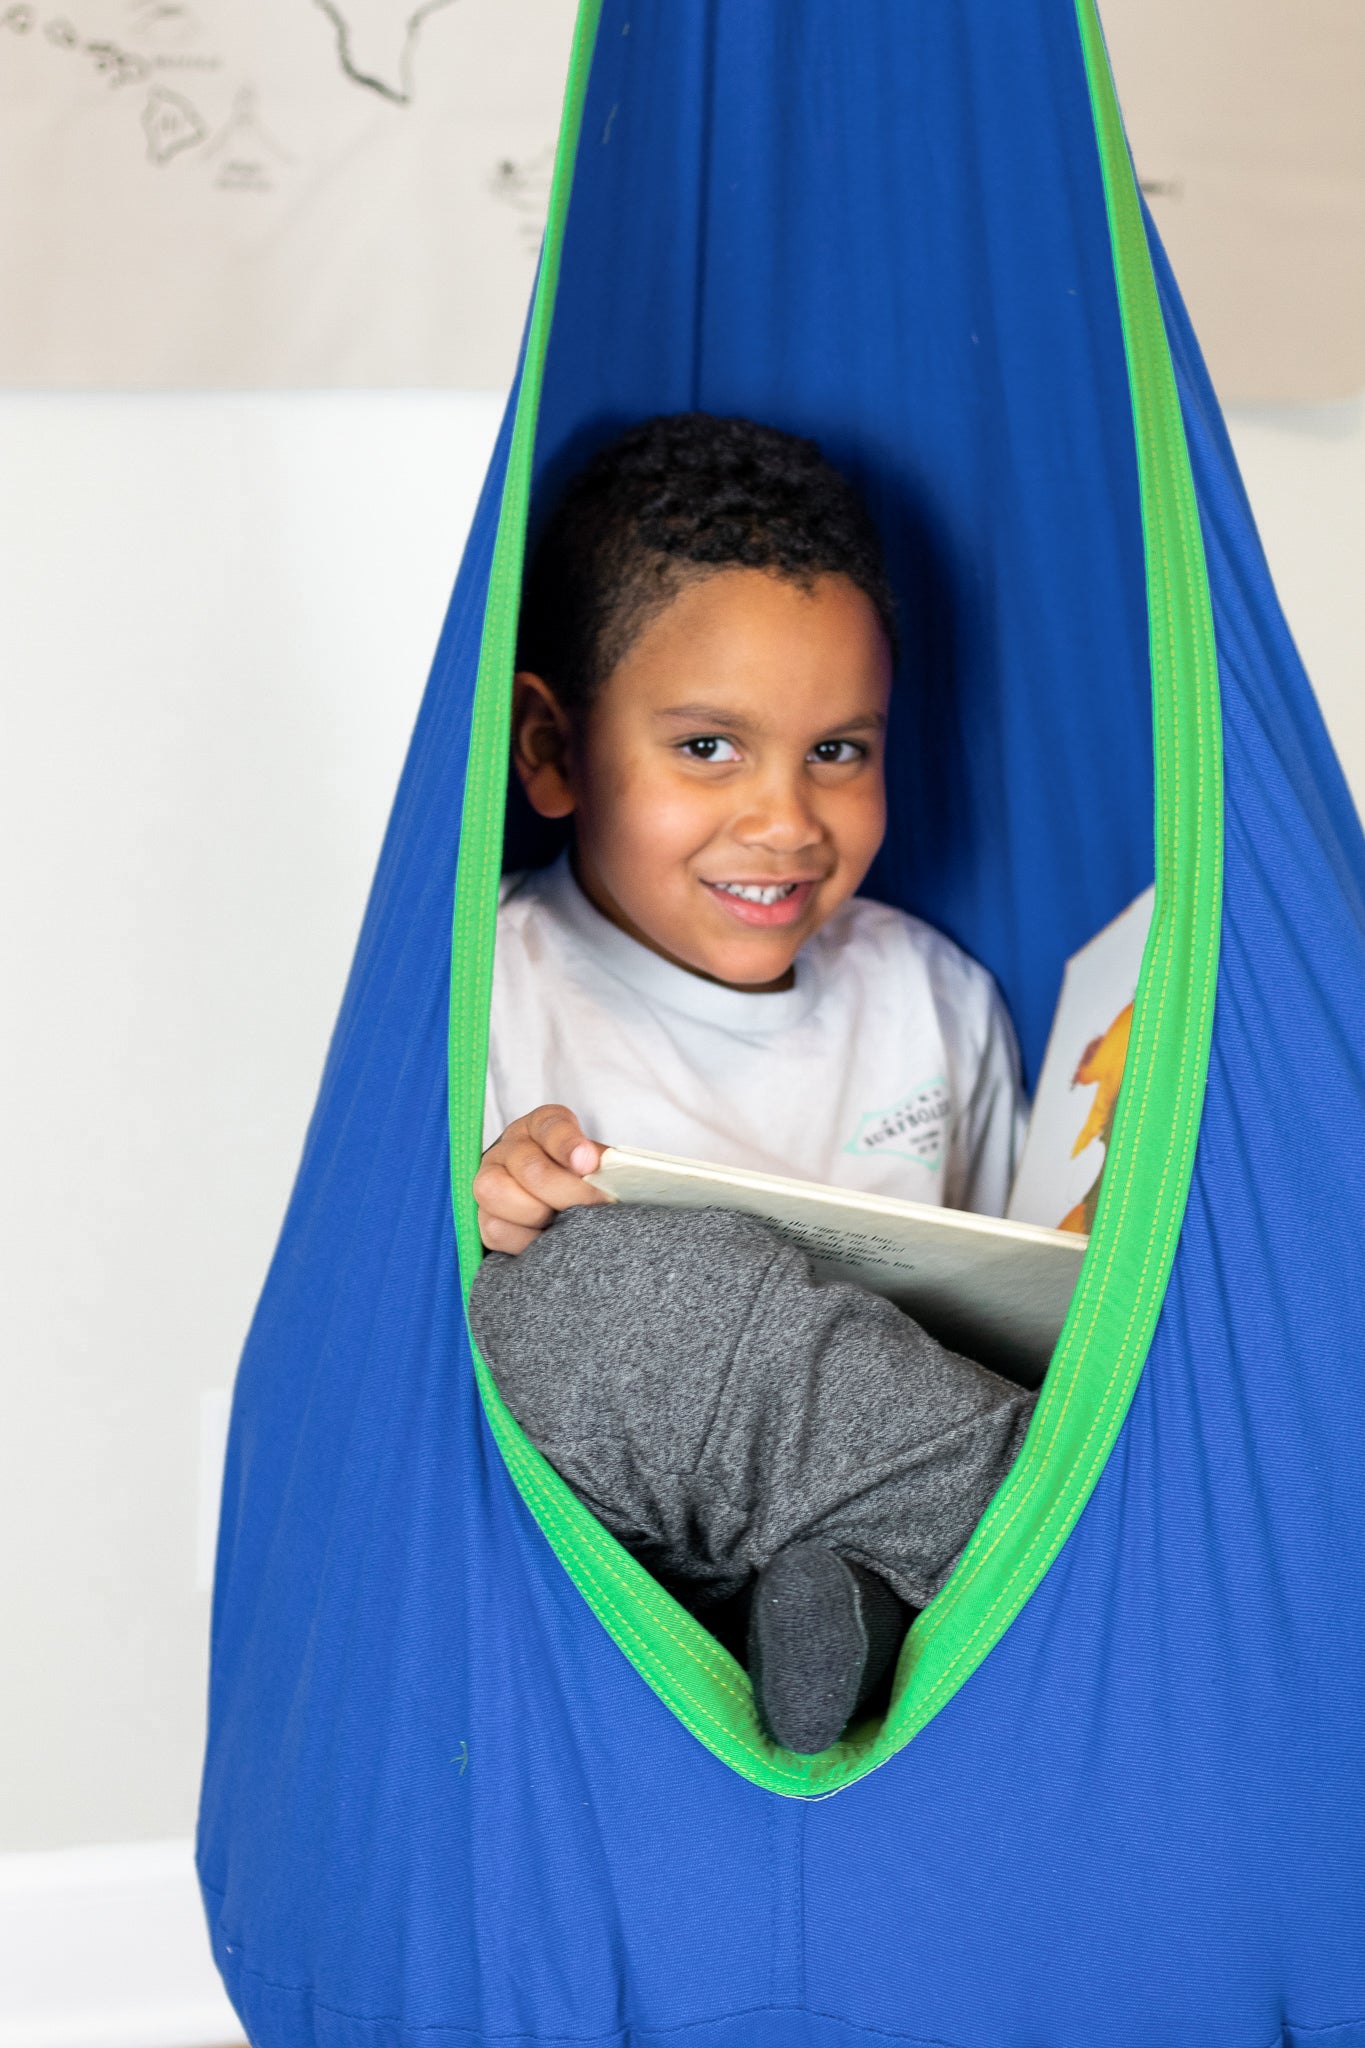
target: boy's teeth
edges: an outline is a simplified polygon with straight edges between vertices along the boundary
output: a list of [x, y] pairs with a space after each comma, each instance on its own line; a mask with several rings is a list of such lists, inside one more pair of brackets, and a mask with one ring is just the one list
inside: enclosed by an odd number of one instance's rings
[[756, 904], [770, 905], [787, 897], [794, 892], [797, 883], [774, 885], [749, 885], [733, 883], [719, 883], [714, 886], [724, 892]]

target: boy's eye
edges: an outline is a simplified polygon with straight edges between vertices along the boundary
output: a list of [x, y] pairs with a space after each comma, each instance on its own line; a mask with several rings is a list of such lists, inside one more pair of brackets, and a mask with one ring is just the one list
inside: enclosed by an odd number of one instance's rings
[[865, 756], [866, 748], [850, 740], [831, 739], [817, 743], [811, 750], [809, 758], [824, 765], [845, 765]]
[[708, 762], [733, 762], [740, 758], [738, 750], [732, 741], [717, 735], [703, 735], [681, 742], [681, 750], [688, 758]]

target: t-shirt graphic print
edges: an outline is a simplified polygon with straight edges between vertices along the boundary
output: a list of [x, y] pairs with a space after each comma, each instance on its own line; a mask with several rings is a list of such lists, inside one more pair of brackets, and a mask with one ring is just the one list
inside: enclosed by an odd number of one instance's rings
[[945, 1158], [953, 1108], [945, 1078], [941, 1074], [915, 1087], [889, 1108], [863, 1115], [855, 1133], [844, 1149], [856, 1156], [887, 1154], [909, 1159], [936, 1172]]

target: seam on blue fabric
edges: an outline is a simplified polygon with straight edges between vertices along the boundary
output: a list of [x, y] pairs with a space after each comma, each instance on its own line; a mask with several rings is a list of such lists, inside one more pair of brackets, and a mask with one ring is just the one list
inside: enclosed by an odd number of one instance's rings
[[[525, 2042], [548, 2048], [592, 2048], [592, 2044], [617, 2042], [628, 2048], [634, 2039], [675, 2035], [767, 2013], [788, 2013], [822, 2019], [875, 2038], [904, 2043], [907, 2048], [966, 2048], [966, 2044], [940, 2036], [927, 2036], [888, 2029], [802, 2002], [761, 2002], [691, 2020], [651, 2025], [632, 2020], [610, 2029], [578, 2034], [481, 2029], [458, 2022], [411, 2022], [397, 2015], [363, 2013], [317, 1999], [311, 1986], [276, 1980], [242, 1960], [237, 1971], [267, 1989], [307, 1998], [314, 2010], [368, 2026], [402, 2029], [411, 2035], [452, 2034], [483, 2042]], [[1283, 2048], [1286, 2030], [1304, 2036], [1329, 2034], [1365, 2026], [1365, 2016], [1326, 2023], [1299, 2023], [1287, 2018], [1276, 2035], [1256, 2044], [1254, 2048]]]

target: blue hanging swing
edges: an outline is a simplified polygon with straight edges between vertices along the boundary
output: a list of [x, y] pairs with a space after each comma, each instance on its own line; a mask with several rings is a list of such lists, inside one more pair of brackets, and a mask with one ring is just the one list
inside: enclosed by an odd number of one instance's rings
[[[291, 1206], [238, 1379], [220, 1538], [199, 1864], [219, 1966], [256, 2047], [843, 2048], [886, 2041], [984, 2048], [1365, 2048], [1365, 845], [1271, 589], [1215, 401], [1136, 189], [1091, 0], [582, 0], [542, 265], [518, 377], [417, 725]], [[861, 486], [881, 526], [906, 625], [889, 768], [892, 827], [867, 892], [930, 918], [994, 970], [1035, 1072], [1064, 959], [1156, 875], [1156, 904], [1097, 1224], [1028, 1442], [952, 1579], [909, 1634], [889, 1711], [819, 1757], [794, 1757], [763, 1738], [742, 1668], [590, 1517], [518, 1431], [469, 1343], [460, 1294], [479, 1256], [469, 1186], [477, 1158], [520, 572], [528, 514], [587, 449], [631, 419], [699, 407], [810, 433]]]

